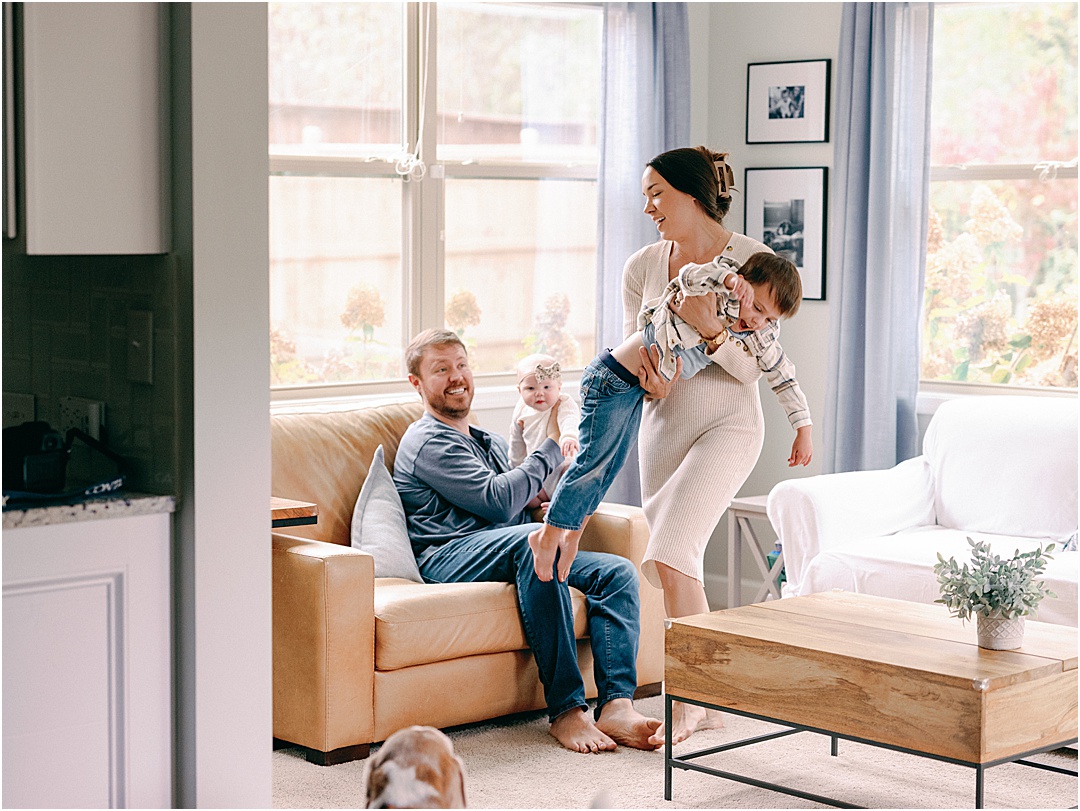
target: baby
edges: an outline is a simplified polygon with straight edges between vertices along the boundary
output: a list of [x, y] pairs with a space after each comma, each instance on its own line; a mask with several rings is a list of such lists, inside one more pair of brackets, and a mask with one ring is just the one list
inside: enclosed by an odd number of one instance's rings
[[551, 407], [558, 404], [559, 443], [566, 461], [546, 479], [540, 492], [528, 505], [531, 509], [549, 500], [562, 474], [579, 448], [579, 431], [580, 411], [578, 405], [570, 396], [561, 393], [561, 373], [559, 364], [550, 355], [534, 354], [521, 359], [516, 366], [520, 399], [515, 407], [510, 428], [510, 461], [515, 468], [547, 438]]

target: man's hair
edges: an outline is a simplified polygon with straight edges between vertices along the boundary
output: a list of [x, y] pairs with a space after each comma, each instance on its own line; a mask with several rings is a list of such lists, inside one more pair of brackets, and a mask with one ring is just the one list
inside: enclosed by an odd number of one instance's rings
[[420, 365], [425, 351], [430, 347], [455, 344], [461, 347], [463, 351], [468, 351], [460, 338], [453, 330], [441, 329], [427, 329], [415, 336], [408, 346], [405, 353], [405, 363], [409, 374], [419, 377]]
[[755, 284], [767, 284], [771, 290], [779, 314], [784, 317], [792, 317], [797, 313], [803, 296], [801, 280], [796, 266], [788, 260], [770, 252], [763, 251], [751, 255], [738, 272], [749, 282]]

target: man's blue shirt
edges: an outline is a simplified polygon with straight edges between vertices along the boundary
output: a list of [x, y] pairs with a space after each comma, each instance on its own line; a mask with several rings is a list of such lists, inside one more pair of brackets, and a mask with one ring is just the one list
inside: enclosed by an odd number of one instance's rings
[[471, 425], [469, 437], [426, 412], [403, 434], [394, 463], [394, 481], [404, 508], [410, 540], [418, 559], [428, 546], [439, 545], [483, 529], [515, 525], [531, 521], [525, 506], [539, 491], [544, 480], [563, 460], [559, 445], [549, 438], [516, 469], [510, 466], [507, 441], [502, 437]]

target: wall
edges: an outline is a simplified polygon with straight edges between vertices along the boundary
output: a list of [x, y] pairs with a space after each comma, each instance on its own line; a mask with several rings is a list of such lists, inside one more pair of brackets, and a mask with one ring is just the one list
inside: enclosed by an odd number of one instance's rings
[[[821, 144], [745, 144], [747, 67], [748, 63], [830, 58], [834, 98], [841, 13], [841, 3], [712, 3], [691, 5], [694, 117], [691, 131], [697, 136], [701, 109], [708, 111], [704, 121], [704, 144], [729, 152], [738, 185], [742, 186], [745, 168], [833, 166], [833, 125], [829, 126], [830, 142]], [[824, 409], [828, 356], [829, 302], [804, 301], [796, 317], [782, 326], [782, 344], [796, 365], [800, 383], [807, 397], [815, 423], [820, 424]], [[815, 458], [807, 468], [790, 469], [786, 464], [794, 434], [773, 392], [762, 382], [760, 387], [766, 426], [764, 446], [758, 464], [738, 495], [767, 494], [774, 485], [783, 479], [820, 474], [822, 437], [815, 425]], [[706, 588], [712, 607], [721, 609], [726, 601], [726, 521], [714, 533], [705, 558]], [[743, 595], [747, 600], [761, 581], [747, 555], [743, 554]], [[741, 232], [744, 214], [741, 195], [736, 193], [726, 225]], [[776, 539], [769, 526], [760, 522], [755, 525], [762, 541]], [[708, 30], [707, 41], [699, 32]], [[700, 66], [708, 64], [707, 75]]]
[[[73, 396], [106, 402], [103, 441], [129, 461], [129, 488], [155, 494], [178, 494], [176, 395], [176, 267], [169, 256], [29, 256], [14, 249], [13, 241], [5, 237], [3, 283], [3, 392], [34, 395], [35, 417], [60, 429], [59, 398]], [[127, 313], [131, 310], [151, 312], [154, 326], [153, 384], [133, 383], [127, 380]], [[73, 456], [71, 473], [75, 475], [78, 458]]]

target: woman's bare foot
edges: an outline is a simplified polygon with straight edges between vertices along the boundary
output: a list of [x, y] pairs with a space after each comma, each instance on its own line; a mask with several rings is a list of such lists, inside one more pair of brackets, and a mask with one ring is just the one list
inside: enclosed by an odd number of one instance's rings
[[567, 531], [557, 529], [544, 523], [540, 529], [534, 531], [528, 535], [528, 541], [534, 557], [534, 570], [539, 580], [546, 582], [553, 579], [553, 571], [556, 555], [559, 545]]
[[662, 723], [657, 719], [649, 718], [637, 712], [629, 698], [620, 698], [607, 702], [602, 709], [599, 719], [596, 724], [597, 729], [611, 738], [618, 744], [645, 750], [654, 750], [663, 744], [663, 738], [655, 742], [654, 737]]
[[581, 707], [570, 710], [558, 716], [552, 723], [549, 731], [564, 747], [572, 751], [587, 753], [595, 753], [601, 751], [614, 750], [617, 746], [616, 742], [596, 726]]
[[[672, 709], [672, 745], [678, 744], [687, 739], [696, 732], [709, 729], [720, 729], [724, 727], [723, 717], [721, 712], [681, 702], [674, 702]], [[665, 731], [662, 724], [654, 736], [662, 745], [664, 741]]]

